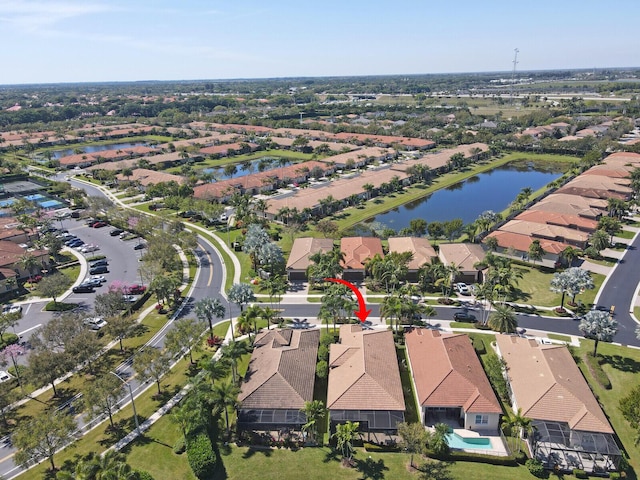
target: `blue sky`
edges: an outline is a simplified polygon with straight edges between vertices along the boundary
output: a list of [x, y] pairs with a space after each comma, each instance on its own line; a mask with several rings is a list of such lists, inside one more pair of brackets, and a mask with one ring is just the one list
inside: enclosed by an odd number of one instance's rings
[[463, 0], [437, 1], [421, 0], [370, 1], [350, 0], [295, 1], [281, 0], [208, 0], [0, 0], [0, 43], [2, 47], [0, 84], [101, 81], [161, 80], [400, 74], [511, 70], [515, 47], [519, 48], [518, 70], [640, 66], [636, 23], [640, 17], [640, 0], [618, 0], [609, 3], [591, 0], [570, 0], [529, 2], [494, 0]]

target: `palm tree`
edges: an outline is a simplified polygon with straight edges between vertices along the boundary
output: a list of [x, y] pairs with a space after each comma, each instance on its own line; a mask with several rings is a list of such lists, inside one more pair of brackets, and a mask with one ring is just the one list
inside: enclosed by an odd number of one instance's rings
[[213, 324], [212, 322], [214, 317], [219, 318], [223, 318], [225, 314], [225, 308], [218, 299], [215, 299], [210, 297], [206, 297], [195, 303], [195, 314], [200, 321], [207, 320], [209, 325], [210, 333], [210, 339], [213, 340]]
[[215, 384], [212, 392], [213, 396], [212, 399], [214, 407], [219, 411], [223, 411], [225, 415], [226, 434], [228, 438], [230, 433], [229, 414], [229, 408], [231, 407], [235, 408], [237, 405], [237, 398], [239, 390], [235, 385], [235, 383], [227, 382]]
[[599, 252], [609, 247], [610, 243], [609, 234], [604, 230], [600, 229], [593, 232], [589, 240], [590, 244]]
[[402, 303], [400, 299], [397, 295], [390, 295], [385, 297], [380, 308], [380, 314], [382, 319], [391, 321], [391, 325], [394, 325], [394, 318], [395, 320], [395, 329], [397, 333], [398, 327], [397, 323], [402, 311]]
[[25, 253], [21, 255], [16, 263], [20, 266], [20, 268], [28, 272], [30, 277], [32, 276], [33, 272], [39, 265], [38, 259], [33, 255], [29, 253]]
[[321, 400], [314, 400], [309, 402], [305, 402], [305, 406], [300, 410], [305, 414], [306, 422], [302, 427], [302, 432], [307, 431], [312, 441], [315, 441], [317, 433], [319, 420], [323, 419], [326, 415], [327, 410]]
[[194, 424], [196, 413], [189, 405], [185, 404], [179, 406], [175, 406], [171, 411], [169, 417], [170, 421], [178, 425], [183, 436], [186, 439], [188, 433]]
[[336, 424], [336, 431], [333, 435], [336, 440], [336, 446], [342, 453], [343, 461], [351, 462], [354, 450], [353, 445], [353, 441], [358, 437], [359, 422], [353, 422], [347, 421], [345, 424]]
[[449, 453], [450, 448], [448, 442], [447, 436], [450, 432], [449, 430], [449, 426], [443, 423], [437, 423], [435, 427], [431, 440], [430, 445], [431, 450], [437, 455], [444, 455]]
[[513, 309], [506, 305], [496, 305], [495, 310], [489, 317], [488, 325], [492, 329], [501, 333], [514, 333], [516, 330], [518, 325], [517, 321], [517, 317]]
[[236, 384], [238, 375], [237, 366], [239, 360], [242, 356], [251, 350], [245, 342], [240, 342], [234, 341], [222, 347], [222, 357], [228, 359], [231, 365], [232, 371], [233, 383]]

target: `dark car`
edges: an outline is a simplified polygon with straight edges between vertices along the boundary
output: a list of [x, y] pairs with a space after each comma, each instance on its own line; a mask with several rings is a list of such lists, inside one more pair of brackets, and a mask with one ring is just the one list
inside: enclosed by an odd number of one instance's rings
[[73, 293], [92, 293], [95, 291], [93, 287], [90, 285], [82, 284], [72, 288]]
[[89, 274], [94, 275], [108, 273], [108, 267], [105, 265], [100, 265], [102, 266], [98, 266], [90, 268], [89, 273]]
[[73, 239], [73, 240], [66, 243], [67, 246], [73, 248], [83, 245], [84, 245], [85, 242], [83, 240], [79, 239]]
[[124, 232], [124, 230], [122, 229], [116, 228], [112, 230], [109, 233], [110, 236], [117, 236]]
[[90, 268], [92, 268], [100, 266], [108, 266], [108, 260], [106, 259], [99, 259], [101, 260], [97, 260], [89, 265]]
[[134, 250], [140, 250], [146, 248], [146, 244], [142, 243], [139, 243], [134, 246]]
[[455, 321], [464, 322], [475, 323], [477, 320], [475, 316], [476, 315], [471, 314], [468, 312], [457, 312], [455, 313], [454, 314], [454, 319]]

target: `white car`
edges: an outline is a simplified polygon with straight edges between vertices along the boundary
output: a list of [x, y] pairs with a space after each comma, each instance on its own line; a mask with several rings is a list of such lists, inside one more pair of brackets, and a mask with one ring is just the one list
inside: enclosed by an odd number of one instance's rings
[[123, 295], [123, 300], [126, 302], [131, 303], [135, 303], [138, 299], [138, 297], [134, 295]]
[[13, 376], [7, 372], [5, 371], [0, 371], [0, 383], [7, 381], [13, 378]]
[[94, 275], [89, 278], [92, 280], [100, 281], [102, 283], [106, 283], [107, 281], [106, 277], [102, 275]]
[[93, 318], [89, 318], [85, 319], [83, 323], [87, 326], [92, 330], [99, 330], [107, 325], [107, 323], [103, 318], [99, 317], [95, 317]]
[[469, 286], [465, 283], [459, 282], [461, 283], [456, 283], [456, 288], [458, 292], [462, 295], [469, 295], [470, 293], [470, 291]]
[[2, 311], [3, 314], [16, 313], [22, 312], [22, 306], [13, 304], [8, 304], [3, 306]]
[[88, 253], [96, 251], [100, 249], [100, 247], [96, 245], [86, 245], [79, 249], [79, 251], [82, 253]]

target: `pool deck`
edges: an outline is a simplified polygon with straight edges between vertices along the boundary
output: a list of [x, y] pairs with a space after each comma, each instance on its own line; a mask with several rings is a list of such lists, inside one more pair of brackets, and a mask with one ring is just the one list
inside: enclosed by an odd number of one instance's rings
[[500, 435], [485, 435], [471, 430], [459, 429], [453, 429], [453, 433], [454, 433], [463, 438], [489, 438], [491, 445], [490, 449], [473, 448], [467, 449], [456, 449], [471, 453], [479, 453], [488, 455], [503, 456], [508, 456], [509, 454]]

